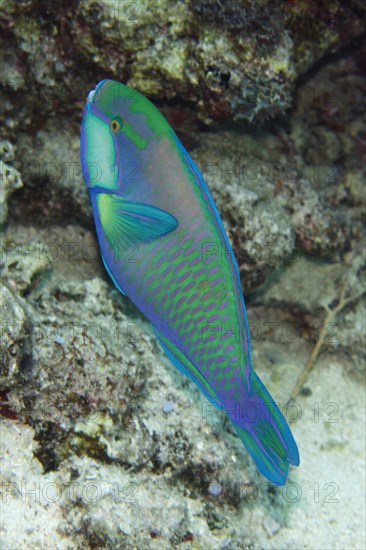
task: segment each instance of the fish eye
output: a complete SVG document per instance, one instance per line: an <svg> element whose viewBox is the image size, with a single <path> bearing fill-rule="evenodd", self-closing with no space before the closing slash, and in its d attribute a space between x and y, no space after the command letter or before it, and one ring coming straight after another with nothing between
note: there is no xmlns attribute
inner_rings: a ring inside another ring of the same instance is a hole
<svg viewBox="0 0 366 550"><path fill-rule="evenodd" d="M119 116L112 118L110 122L110 128L111 132L115 134L119 133L122 129L123 125L122 121Z"/></svg>

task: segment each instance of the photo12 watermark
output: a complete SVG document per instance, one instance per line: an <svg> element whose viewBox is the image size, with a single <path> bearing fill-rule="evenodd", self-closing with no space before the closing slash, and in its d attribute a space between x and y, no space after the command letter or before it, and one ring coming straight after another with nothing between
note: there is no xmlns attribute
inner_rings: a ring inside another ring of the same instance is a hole
<svg viewBox="0 0 366 550"><path fill-rule="evenodd" d="M296 505L303 499L307 499L316 504L338 504L340 501L340 487L338 483L334 481L321 482L317 481L311 482L305 486L293 481L289 481L281 487L276 487L271 483L266 481L242 483L232 482L231 483L220 480L211 482L206 490L210 500L221 504L233 502L237 503L241 501L247 504L256 504L262 501L268 500L269 491L274 491L276 495L277 499L291 505Z"/></svg>
<svg viewBox="0 0 366 550"><path fill-rule="evenodd" d="M94 504L102 501L102 499L109 498L119 504L131 504L135 505L139 503L138 497L139 487L138 483L134 482L130 482L123 484L116 482L108 482L108 479L101 482L94 480L79 482L71 479L70 483L29 481L3 481L0 486L2 503L7 504L12 498L24 504L30 501L45 505L50 505L61 502L64 503L70 503Z"/></svg>

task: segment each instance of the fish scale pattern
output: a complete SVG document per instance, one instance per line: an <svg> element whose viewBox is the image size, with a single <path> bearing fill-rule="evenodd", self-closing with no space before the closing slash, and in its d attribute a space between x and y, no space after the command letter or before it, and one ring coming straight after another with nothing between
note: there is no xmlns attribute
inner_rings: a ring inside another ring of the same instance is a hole
<svg viewBox="0 0 366 550"><path fill-rule="evenodd" d="M277 485L285 483L290 464L299 465L298 450L290 430L281 412L252 368L249 332L237 265L221 220L201 174L163 116L145 97L134 91L131 104L131 89L121 84L107 80L99 84L94 92L90 92L84 113L81 135L81 156L84 178L89 188L98 238L104 263L115 284L140 310L151 322L167 355L180 370L194 381L208 399L217 406L225 409L239 436L263 474ZM100 177L97 185L91 178L89 167L96 159L100 165Z"/></svg>
<svg viewBox="0 0 366 550"><path fill-rule="evenodd" d="M214 236L202 230L202 219L197 226L189 229L184 236L167 236L164 248L159 243L149 245L150 250L143 264L137 267L135 275L141 282L141 289L137 301L147 317L153 320L158 319L157 326L187 357L210 381L217 391L240 387L239 367L242 359L241 346L237 331L225 331L228 326L237 327L237 301L234 293L230 291L231 273L226 261L222 261L221 255L211 255L205 258L203 252L202 242L213 242Z"/></svg>

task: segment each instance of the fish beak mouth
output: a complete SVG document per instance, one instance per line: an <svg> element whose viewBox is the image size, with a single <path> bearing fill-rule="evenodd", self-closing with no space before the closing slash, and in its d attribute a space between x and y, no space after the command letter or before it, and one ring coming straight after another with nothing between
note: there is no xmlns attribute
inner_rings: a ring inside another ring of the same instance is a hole
<svg viewBox="0 0 366 550"><path fill-rule="evenodd" d="M87 98L87 102L90 103L92 103L95 96L95 90L91 90L88 94Z"/></svg>
<svg viewBox="0 0 366 550"><path fill-rule="evenodd" d="M97 84L94 90L91 90L88 94L87 99L87 103L92 103L96 102L97 98L98 98L98 94L100 91L103 85L107 80L108 79L104 79Z"/></svg>

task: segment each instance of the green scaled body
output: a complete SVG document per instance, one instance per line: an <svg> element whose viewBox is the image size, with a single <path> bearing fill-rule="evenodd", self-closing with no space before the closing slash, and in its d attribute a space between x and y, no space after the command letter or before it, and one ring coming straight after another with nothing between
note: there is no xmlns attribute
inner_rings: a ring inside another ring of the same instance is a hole
<svg viewBox="0 0 366 550"><path fill-rule="evenodd" d="M105 79L90 93L84 111L81 133L81 159L84 179L89 189L99 243L105 267L119 290L128 296L151 322L166 353L179 370L191 378L213 405L226 411L239 436L254 459L261 473L277 485L285 483L290 463L298 466L299 456L295 441L283 416L252 368L249 331L237 265L223 226L211 196L196 166L164 117L144 96L120 83Z"/></svg>

